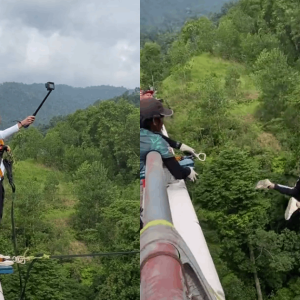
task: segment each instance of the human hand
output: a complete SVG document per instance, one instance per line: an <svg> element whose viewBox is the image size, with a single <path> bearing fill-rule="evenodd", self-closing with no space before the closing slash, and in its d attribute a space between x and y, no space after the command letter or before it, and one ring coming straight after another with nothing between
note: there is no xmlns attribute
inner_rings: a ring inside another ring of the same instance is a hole
<svg viewBox="0 0 300 300"><path fill-rule="evenodd" d="M190 178L192 182L196 181L197 177L196 176L198 175L194 170L192 167L188 167L192 170L191 171L190 175L188 175L188 178Z"/></svg>
<svg viewBox="0 0 300 300"><path fill-rule="evenodd" d="M21 123L22 126L28 126L34 122L35 120L35 116L28 116L28 117L24 119Z"/></svg>

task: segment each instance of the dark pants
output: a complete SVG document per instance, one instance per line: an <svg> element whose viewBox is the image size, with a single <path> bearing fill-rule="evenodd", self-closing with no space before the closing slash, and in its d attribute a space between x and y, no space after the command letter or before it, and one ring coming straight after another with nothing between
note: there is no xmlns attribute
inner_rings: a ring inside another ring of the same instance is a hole
<svg viewBox="0 0 300 300"><path fill-rule="evenodd" d="M293 231L300 232L300 209L297 209L292 215L288 221L287 220L286 226L288 229Z"/></svg>
<svg viewBox="0 0 300 300"><path fill-rule="evenodd" d="M275 186L274 190L275 190L284 195L286 195L294 198L298 201L300 201L300 176L299 179L297 181L295 186L291 188L291 187L286 186L278 184L275 184ZM298 231L300 230L300 209L297 209L292 215L288 221L287 224L288 229Z"/></svg>

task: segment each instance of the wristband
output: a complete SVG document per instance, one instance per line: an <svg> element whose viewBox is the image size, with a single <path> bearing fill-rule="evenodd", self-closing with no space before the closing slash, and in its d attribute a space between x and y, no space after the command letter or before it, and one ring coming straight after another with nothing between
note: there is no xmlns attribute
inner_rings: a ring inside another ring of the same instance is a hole
<svg viewBox="0 0 300 300"><path fill-rule="evenodd" d="M18 121L19 125L20 123L22 128L23 126L23 125L21 121Z"/></svg>

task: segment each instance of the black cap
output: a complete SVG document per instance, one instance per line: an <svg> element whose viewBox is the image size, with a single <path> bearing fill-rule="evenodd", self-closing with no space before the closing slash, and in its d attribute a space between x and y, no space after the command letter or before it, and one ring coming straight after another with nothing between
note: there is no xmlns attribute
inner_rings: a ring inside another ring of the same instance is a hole
<svg viewBox="0 0 300 300"><path fill-rule="evenodd" d="M144 119L148 119L156 117L167 116L171 116L173 115L173 111L170 109L164 108L161 102L158 100L154 98L148 98L150 99L141 100L140 103L140 117L142 117Z"/></svg>

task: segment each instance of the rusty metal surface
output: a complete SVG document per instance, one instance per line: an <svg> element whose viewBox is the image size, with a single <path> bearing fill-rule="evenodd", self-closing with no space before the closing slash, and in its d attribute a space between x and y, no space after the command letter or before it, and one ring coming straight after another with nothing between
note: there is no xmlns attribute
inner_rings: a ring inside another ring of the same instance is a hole
<svg viewBox="0 0 300 300"><path fill-rule="evenodd" d="M173 223L169 202L165 175L163 170L162 159L159 153L155 152L151 152L147 155L146 168L146 180L144 204L144 226L151 221L157 221L152 223L142 232L140 240L140 252L141 275L140 300L186 300L190 299L197 300L217 300L216 295L204 276L202 271L189 248L175 228L167 225L159 220L164 220ZM216 291L218 295L222 295L223 291ZM177 257L180 252L180 261ZM222 297L219 299L226 299Z"/></svg>
<svg viewBox="0 0 300 300"><path fill-rule="evenodd" d="M193 255L203 275L211 287L218 295L220 300L225 300L224 292L216 269L203 233L197 216L192 203L186 186L183 180L176 183L174 183L167 189L170 202L170 207L174 226Z"/></svg>
<svg viewBox="0 0 300 300"><path fill-rule="evenodd" d="M218 300L212 289L205 278L195 259L193 255L184 241L175 228L167 227L162 225L158 225L149 228L142 233L140 240L140 262L141 264L153 249L155 243L160 243L160 242L172 244L176 247L180 254L180 259L184 267L186 273L188 287L194 298L190 299L197 300ZM222 294L222 291L218 291L217 290L218 294ZM218 299L225 299L222 297Z"/></svg>
<svg viewBox="0 0 300 300"><path fill-rule="evenodd" d="M146 257L144 257L143 263L141 269L141 300L157 300L161 299L168 300L186 300L186 290L184 286L184 281L181 263L178 257L178 252L172 244L162 242L156 243L155 241L152 245L148 245L151 249Z"/></svg>

